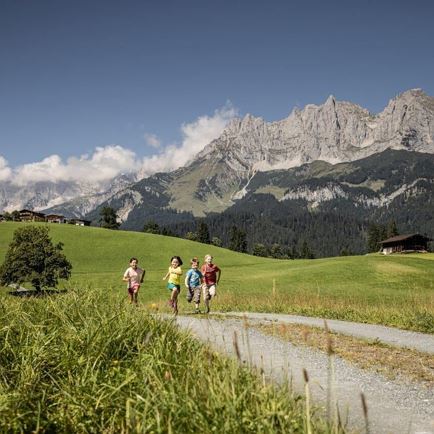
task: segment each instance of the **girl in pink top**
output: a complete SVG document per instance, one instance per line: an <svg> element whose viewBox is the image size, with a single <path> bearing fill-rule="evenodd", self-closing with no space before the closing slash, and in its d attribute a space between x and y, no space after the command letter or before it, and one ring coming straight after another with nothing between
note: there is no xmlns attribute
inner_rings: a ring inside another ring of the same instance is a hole
<svg viewBox="0 0 434 434"><path fill-rule="evenodd" d="M137 306L138 300L138 292L140 287L143 282L145 274L145 270L138 267L138 258L131 258L129 263L130 267L126 270L123 277L123 281L128 282L127 291L128 289L128 294L130 299L130 303L135 303Z"/></svg>

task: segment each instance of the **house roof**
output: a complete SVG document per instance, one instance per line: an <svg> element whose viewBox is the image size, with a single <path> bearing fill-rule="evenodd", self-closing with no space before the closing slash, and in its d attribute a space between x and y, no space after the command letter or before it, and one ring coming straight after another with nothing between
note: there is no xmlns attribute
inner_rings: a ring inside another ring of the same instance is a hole
<svg viewBox="0 0 434 434"><path fill-rule="evenodd" d="M403 241L414 237L417 236L421 237L427 240L427 241L431 241L431 239L430 238L420 234L416 233L412 234L400 235L398 235L379 242L381 244L393 242Z"/></svg>
<svg viewBox="0 0 434 434"><path fill-rule="evenodd" d="M34 215L41 216L45 217L45 214L43 213L38 212L31 210L27 209L23 209L19 211L20 215L22 213L29 213Z"/></svg>

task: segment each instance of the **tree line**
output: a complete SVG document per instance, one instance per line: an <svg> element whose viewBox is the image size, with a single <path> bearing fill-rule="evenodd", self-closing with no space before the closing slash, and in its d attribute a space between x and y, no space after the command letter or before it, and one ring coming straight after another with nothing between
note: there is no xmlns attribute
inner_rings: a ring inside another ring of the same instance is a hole
<svg viewBox="0 0 434 434"><path fill-rule="evenodd" d="M206 244L210 244L219 247L225 247L231 250L243 253L249 253L256 256L269 257L281 259L293 259L300 258L311 259L315 257L314 253L306 241L303 242L299 251L293 246L289 247L275 243L271 245L267 245L260 243L254 243L251 249L248 249L247 236L247 232L233 224L230 229L228 239L228 243L224 244L221 238L217 236L211 236L209 228L206 222L199 220L196 224L196 230L190 230L181 235L166 227L160 226L153 220L149 220L143 227L143 231L148 233L179 237L190 240Z"/></svg>
<svg viewBox="0 0 434 434"><path fill-rule="evenodd" d="M297 215L287 216L285 221L281 220L276 225L276 215L274 222L264 222L247 213L234 215L222 213L205 218L198 218L191 221L166 225L160 225L153 219L146 221L143 227L143 232L178 237L257 256L281 259L311 259L316 257L333 256L345 256L370 252L378 252L381 246L380 241L400 234L396 222L393 218L386 224L361 221L348 215L322 214L315 216L306 213ZM105 206L100 212L99 226L110 229L118 229L120 225L117 221L115 209Z"/></svg>

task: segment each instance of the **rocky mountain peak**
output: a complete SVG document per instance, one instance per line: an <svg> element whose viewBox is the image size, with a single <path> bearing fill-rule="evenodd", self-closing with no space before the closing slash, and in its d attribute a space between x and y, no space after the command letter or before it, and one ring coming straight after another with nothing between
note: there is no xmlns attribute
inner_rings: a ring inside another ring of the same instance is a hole
<svg viewBox="0 0 434 434"><path fill-rule="evenodd" d="M335 106L336 104L336 99L333 95L329 95L329 96L325 102L324 105L324 107L331 106Z"/></svg>
<svg viewBox="0 0 434 434"><path fill-rule="evenodd" d="M404 107L417 107L421 109L432 111L434 110L434 99L426 94L423 90L419 88L414 88L416 89L411 89L399 94L390 100L383 113L388 113L391 111L402 109Z"/></svg>
<svg viewBox="0 0 434 434"><path fill-rule="evenodd" d="M368 110L350 102L339 101L331 94L322 105L308 104L303 109L295 108L288 117L280 121L268 123L262 119L248 114L243 118L232 121L221 137L213 142L207 151L209 152L222 141L233 141L232 149L238 149L238 158L243 160L242 154L245 152L250 154L260 149L260 161L266 160L272 163L274 158L270 154L277 156L281 167L283 158L289 165L300 161L304 163L320 159L331 162L352 161L381 151L387 148L409 149L408 143L402 143L403 136L412 131L417 131L420 140L414 140L410 148L418 151L434 153L433 141L434 99L426 94L422 89L411 89L394 97L379 115L370 114ZM264 155L264 148L268 155Z"/></svg>
<svg viewBox="0 0 434 434"><path fill-rule="evenodd" d="M434 153L434 98L428 96L420 89L411 89L393 98L382 112L377 115L372 114L366 109L354 103L338 100L331 94L322 105L309 104L302 109L294 109L288 117L282 120L269 123L260 118L248 114L241 119L232 120L221 136L208 145L197 157L196 162L205 156L211 167L219 167L218 171L208 171L216 192L220 195L237 185L241 187L234 197L239 197L245 189L242 185L243 179L247 183L254 172L275 169L286 169L317 160L322 160L333 164L357 160L383 151L389 148Z"/></svg>
<svg viewBox="0 0 434 434"><path fill-rule="evenodd" d="M381 114L372 114L366 109L351 102L339 101L331 94L321 105L310 104L302 108L294 108L288 117L273 122L248 114L241 118L232 119L220 136L207 145L192 161L189 165L179 170L180 176L187 176L184 184L188 184L200 202L197 209L203 209L207 212L225 209L236 198L242 197L254 173L277 169L287 169L318 160L333 164L358 160L388 149L414 151L434 154L434 98L427 95L422 89L411 89L392 98ZM41 208L46 204L60 203L56 200L66 194L57 192L52 195L44 194L43 200L33 205ZM0 206L5 207L18 192L0 188ZM104 195L112 190L113 195L132 180L122 178L116 181ZM190 210L178 202L169 204L177 209ZM151 182L160 185L160 181L155 176L147 179ZM77 196L83 196L83 186ZM19 203L29 203L27 197ZM203 205L209 200L212 205Z"/></svg>

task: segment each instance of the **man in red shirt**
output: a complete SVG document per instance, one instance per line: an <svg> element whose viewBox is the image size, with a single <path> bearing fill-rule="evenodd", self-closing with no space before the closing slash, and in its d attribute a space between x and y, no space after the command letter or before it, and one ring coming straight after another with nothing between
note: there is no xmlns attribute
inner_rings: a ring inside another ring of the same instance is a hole
<svg viewBox="0 0 434 434"><path fill-rule="evenodd" d="M205 256L205 261L201 269L202 274L204 279L203 290L203 296L206 308L206 313L209 313L210 310L209 303L212 298L216 296L216 288L221 276L221 271L219 267L213 263L213 258L210 254Z"/></svg>

